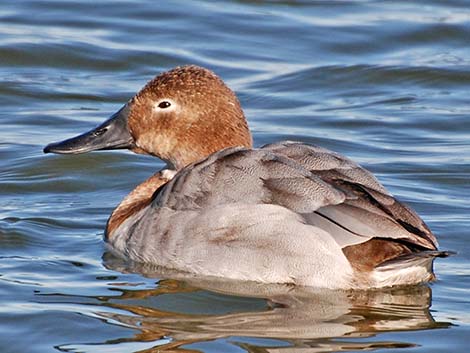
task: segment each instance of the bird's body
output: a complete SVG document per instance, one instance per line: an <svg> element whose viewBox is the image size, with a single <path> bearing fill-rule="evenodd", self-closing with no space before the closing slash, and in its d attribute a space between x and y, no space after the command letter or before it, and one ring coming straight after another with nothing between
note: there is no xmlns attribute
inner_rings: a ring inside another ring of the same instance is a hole
<svg viewBox="0 0 470 353"><path fill-rule="evenodd" d="M78 138L88 143L74 139L48 146L47 151L62 153L82 152L94 149L128 148L137 152L151 154L167 161L169 168L159 172L140 185L115 209L108 222L105 239L114 251L129 259L201 275L271 283L282 283L331 288L366 288L418 283L433 280L432 264L434 257L445 254L438 251L436 238L415 212L392 197L372 174L344 156L320 147L297 142L284 141L254 149L243 113L235 96L219 78L206 69L190 66L175 69L156 77L111 119L93 131ZM98 131L106 131L102 135L119 133L120 138L111 135L112 145L90 146L89 137Z"/></svg>

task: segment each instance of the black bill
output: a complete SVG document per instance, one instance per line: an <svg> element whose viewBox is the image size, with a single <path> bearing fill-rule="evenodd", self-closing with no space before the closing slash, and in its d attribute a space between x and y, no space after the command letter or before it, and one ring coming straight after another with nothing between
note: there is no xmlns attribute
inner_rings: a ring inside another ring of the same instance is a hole
<svg viewBox="0 0 470 353"><path fill-rule="evenodd" d="M128 129L127 121L130 109L127 104L108 119L105 122L94 129L81 135L59 142L49 144L43 149L44 153L73 154L78 154L96 150L125 149L131 147L134 141Z"/></svg>

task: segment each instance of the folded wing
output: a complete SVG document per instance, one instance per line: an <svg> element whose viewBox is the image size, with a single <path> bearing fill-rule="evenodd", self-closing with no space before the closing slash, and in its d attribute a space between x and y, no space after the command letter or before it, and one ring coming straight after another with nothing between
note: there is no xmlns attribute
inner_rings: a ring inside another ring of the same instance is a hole
<svg viewBox="0 0 470 353"><path fill-rule="evenodd" d="M152 206L158 213L158 208L164 207L176 210L189 210L208 209L226 204L273 204L280 205L298 213L306 224L314 225L328 232L342 248L348 258L352 261L360 262L367 253L368 265L374 267L383 262L404 254L437 249L437 242L433 234L416 213L390 195L372 174L347 158L323 148L302 143L288 141L267 145L259 149L229 148L218 152L199 162L189 166L178 173L173 180L156 193ZM375 252L378 256L369 256Z"/></svg>

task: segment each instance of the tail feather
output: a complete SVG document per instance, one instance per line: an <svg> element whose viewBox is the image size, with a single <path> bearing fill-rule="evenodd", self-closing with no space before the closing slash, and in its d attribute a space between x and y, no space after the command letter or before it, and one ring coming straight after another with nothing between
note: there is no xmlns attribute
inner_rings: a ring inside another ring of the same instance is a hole
<svg viewBox="0 0 470 353"><path fill-rule="evenodd" d="M403 285L416 284L435 280L435 276L433 272L433 262L436 257L446 257L454 254L453 252L447 251L422 251L420 252L410 253L402 255L386 261L375 267L372 276L374 282L373 285L380 287L385 287L397 285Z"/></svg>
<svg viewBox="0 0 470 353"><path fill-rule="evenodd" d="M385 261L377 266L376 269L382 271L397 270L405 267L416 266L422 266L438 257L444 258L455 254L455 252L449 251L436 251L431 250L427 251L423 251L404 254L389 260Z"/></svg>

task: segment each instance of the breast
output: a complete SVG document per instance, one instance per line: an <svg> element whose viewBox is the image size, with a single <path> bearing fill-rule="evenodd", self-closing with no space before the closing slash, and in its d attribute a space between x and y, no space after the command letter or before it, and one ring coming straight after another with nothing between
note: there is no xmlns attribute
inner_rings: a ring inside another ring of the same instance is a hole
<svg viewBox="0 0 470 353"><path fill-rule="evenodd" d="M150 204L154 197L155 192L173 178L177 171L165 169L156 173L140 184L130 193L127 195L115 209L108 220L105 235L105 240L109 241L109 239L113 237L116 230L127 220L127 224L131 224L135 223L135 215Z"/></svg>

